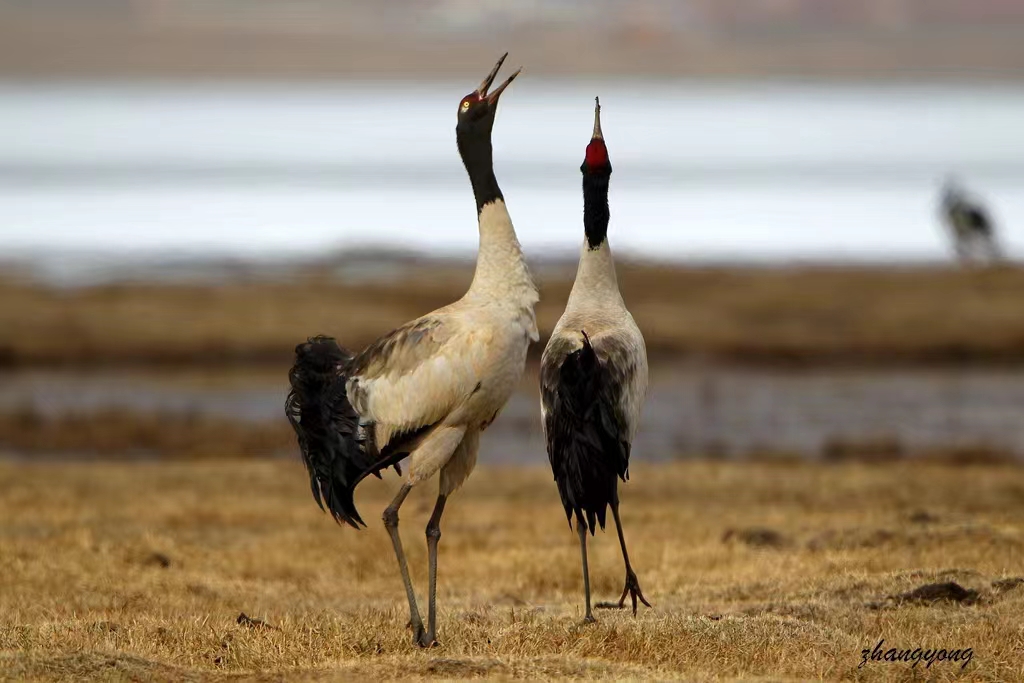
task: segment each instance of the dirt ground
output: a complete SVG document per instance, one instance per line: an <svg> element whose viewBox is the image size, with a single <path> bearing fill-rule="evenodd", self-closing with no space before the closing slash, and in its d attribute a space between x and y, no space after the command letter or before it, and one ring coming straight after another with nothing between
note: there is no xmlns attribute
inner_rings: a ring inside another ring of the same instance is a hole
<svg viewBox="0 0 1024 683"><path fill-rule="evenodd" d="M598 624L582 625L582 589L576 536L567 528L550 473L543 468L480 468L446 508L440 545L438 649L412 648L398 570L379 515L398 484L396 475L362 484L356 502L370 528L359 532L339 527L316 508L298 462L233 461L192 463L0 464L0 679L75 680L297 680L519 678L689 679L1024 680L1024 469L1007 465L730 463L637 464L623 494L623 520L635 568L654 609L597 611ZM426 486L413 492L402 511L402 531L424 612L426 561L424 530L435 490ZM591 542L591 572L597 601L617 598L624 574L613 529ZM958 661L885 661L918 646L957 652Z"/></svg>

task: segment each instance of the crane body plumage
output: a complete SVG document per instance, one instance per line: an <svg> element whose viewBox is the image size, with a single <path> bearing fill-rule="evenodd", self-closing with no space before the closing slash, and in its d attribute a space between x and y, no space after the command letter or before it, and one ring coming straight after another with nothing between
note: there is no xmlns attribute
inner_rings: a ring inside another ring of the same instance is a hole
<svg viewBox="0 0 1024 683"><path fill-rule="evenodd" d="M291 372L292 391L287 401L287 412L298 433L315 497L339 520L357 526L364 524L353 503L354 487L364 478L408 458L406 478L414 486L444 468L441 489L445 496L455 491L472 470L477 450L463 449L461 461L451 462L452 448L444 447L486 428L505 404L522 376L528 345L538 337L533 307L538 298L520 254L514 267L482 269L463 299L401 326L354 356L328 337L313 338L296 348L296 363ZM481 215L481 226L497 222L492 214L505 213L503 207L489 205Z"/></svg>
<svg viewBox="0 0 1024 683"><path fill-rule="evenodd" d="M605 240L596 250L583 245L577 276L565 312L556 325L542 358L541 375L542 397L542 420L548 445L549 458L567 517L574 517L593 533L596 529L595 521L604 529L607 506L617 500L617 480L627 481L631 444L636 432L648 381L646 347L641 333L618 292L610 247Z"/></svg>

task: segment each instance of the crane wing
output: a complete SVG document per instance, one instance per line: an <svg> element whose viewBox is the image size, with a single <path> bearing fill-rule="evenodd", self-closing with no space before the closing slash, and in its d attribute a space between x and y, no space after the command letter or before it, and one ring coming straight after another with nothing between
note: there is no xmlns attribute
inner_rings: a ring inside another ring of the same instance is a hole
<svg viewBox="0 0 1024 683"><path fill-rule="evenodd" d="M466 329L455 319L441 315L431 314L400 327L376 341L355 357L349 367L347 393L366 428L372 423L376 448L382 451L395 440L418 434L437 423L473 393L479 382L480 355L487 330Z"/></svg>

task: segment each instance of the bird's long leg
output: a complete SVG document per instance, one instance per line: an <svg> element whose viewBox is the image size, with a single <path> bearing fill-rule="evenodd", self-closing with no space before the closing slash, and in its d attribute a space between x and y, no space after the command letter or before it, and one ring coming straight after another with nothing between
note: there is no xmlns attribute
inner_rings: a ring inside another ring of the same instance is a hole
<svg viewBox="0 0 1024 683"><path fill-rule="evenodd" d="M632 598L633 613L635 617L637 610L637 598L647 607L651 607L650 603L646 600L642 593L639 583L630 563L619 514L618 501L614 500L611 504L613 515L617 530L626 570L626 576L625 585L618 606L621 610L624 606L627 593Z"/></svg>
<svg viewBox="0 0 1024 683"><path fill-rule="evenodd" d="M582 523L578 517L576 522L579 535L582 560L586 607L586 612L584 621L590 623L597 622L593 616L591 606L591 595L586 542L587 532L587 525Z"/></svg>
<svg viewBox="0 0 1024 683"><path fill-rule="evenodd" d="M438 544L441 534L439 523L445 507L446 498L444 494L439 493L434 509L426 528L426 534L428 549L429 565L428 623L425 639L427 646L436 645L436 590L437 568L437 552Z"/></svg>
<svg viewBox="0 0 1024 683"><path fill-rule="evenodd" d="M410 608L410 625L413 630L414 642L421 644L425 636L423 624L418 609L398 529L398 510L413 487L405 482L391 503L385 510L382 516L386 528L391 538L399 565Z"/></svg>

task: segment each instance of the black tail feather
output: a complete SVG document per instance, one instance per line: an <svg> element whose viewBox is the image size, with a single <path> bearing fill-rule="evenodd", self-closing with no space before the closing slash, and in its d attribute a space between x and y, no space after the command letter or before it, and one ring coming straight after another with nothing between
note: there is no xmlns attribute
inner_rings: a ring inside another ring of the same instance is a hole
<svg viewBox="0 0 1024 683"><path fill-rule="evenodd" d="M359 419L346 394L347 367L353 356L329 337L314 337L296 347L295 363L289 373L291 389L285 404L285 412L297 436L303 460L309 474L313 496L320 507L329 511L336 521L346 523L357 529L365 524L355 507L353 495L356 484L369 473L379 474L380 464L376 463L375 450L361 441Z"/></svg>
<svg viewBox="0 0 1024 683"><path fill-rule="evenodd" d="M625 468L628 461L628 443L622 438L619 427L610 413L610 406L604 405L609 393L608 377L585 332L583 346L566 357L559 371L559 404L548 429L556 482L570 526L574 512L577 524L584 524L593 535L598 525L605 527L607 506L617 502L618 478L625 478Z"/></svg>

